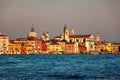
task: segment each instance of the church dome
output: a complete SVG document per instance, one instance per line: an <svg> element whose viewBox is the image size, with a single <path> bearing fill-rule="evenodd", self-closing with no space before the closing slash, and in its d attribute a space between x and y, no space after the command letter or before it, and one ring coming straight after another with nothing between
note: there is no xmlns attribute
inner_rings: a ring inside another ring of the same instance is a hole
<svg viewBox="0 0 120 80"><path fill-rule="evenodd" d="M27 37L29 38L33 37L38 38L38 34L37 33L36 34L33 24L30 32L29 32Z"/></svg>

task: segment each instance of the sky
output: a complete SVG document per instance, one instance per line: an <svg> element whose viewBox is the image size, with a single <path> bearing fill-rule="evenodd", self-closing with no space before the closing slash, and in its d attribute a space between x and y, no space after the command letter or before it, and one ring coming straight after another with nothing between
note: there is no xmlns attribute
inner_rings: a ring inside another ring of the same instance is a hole
<svg viewBox="0 0 120 80"><path fill-rule="evenodd" d="M114 42L120 42L120 0L0 0L0 33L2 33L8 35L10 39L12 39L22 37L27 37L27 35L29 32L32 25L32 23L35 27L35 29L39 36L40 37L42 33L48 31L50 34L50 38L60 35L63 30L65 24L68 25L69 29L73 26L75 30L75 34L95 34L99 33L101 40L106 40Z"/></svg>

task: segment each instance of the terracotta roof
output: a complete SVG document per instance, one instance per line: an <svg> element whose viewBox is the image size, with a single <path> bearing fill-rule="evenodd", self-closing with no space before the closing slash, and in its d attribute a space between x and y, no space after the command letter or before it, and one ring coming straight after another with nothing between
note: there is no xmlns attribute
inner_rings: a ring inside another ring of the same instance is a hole
<svg viewBox="0 0 120 80"><path fill-rule="evenodd" d="M11 44L20 44L18 42L10 41Z"/></svg>
<svg viewBox="0 0 120 80"><path fill-rule="evenodd" d="M28 40L25 38L18 38L14 40L20 41L23 40Z"/></svg>
<svg viewBox="0 0 120 80"><path fill-rule="evenodd" d="M97 41L96 40L95 45L98 45L103 44L101 42Z"/></svg>
<svg viewBox="0 0 120 80"><path fill-rule="evenodd" d="M91 34L87 34L89 35L69 35L69 38L85 38L90 37Z"/></svg>

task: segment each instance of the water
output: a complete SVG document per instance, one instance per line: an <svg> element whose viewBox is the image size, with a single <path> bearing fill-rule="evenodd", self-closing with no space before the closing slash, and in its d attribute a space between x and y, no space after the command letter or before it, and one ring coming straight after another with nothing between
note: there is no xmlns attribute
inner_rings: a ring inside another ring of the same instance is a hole
<svg viewBox="0 0 120 80"><path fill-rule="evenodd" d="M1 55L0 58L0 80L69 80L67 79L72 80L120 80L120 56L118 53L117 55L115 54L97 55L67 55L64 54L60 55Z"/></svg>

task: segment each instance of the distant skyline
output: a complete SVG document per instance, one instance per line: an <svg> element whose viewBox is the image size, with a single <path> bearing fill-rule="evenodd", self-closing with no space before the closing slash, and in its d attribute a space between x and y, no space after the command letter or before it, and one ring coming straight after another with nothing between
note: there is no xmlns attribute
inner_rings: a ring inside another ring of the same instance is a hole
<svg viewBox="0 0 120 80"><path fill-rule="evenodd" d="M29 32L32 26L32 23L35 27L35 29L39 36L40 37L42 33L48 31L50 34L50 38L52 38L58 35L60 35L63 30L64 26L64 24L68 25L69 29L73 27L74 27L75 31L75 34L90 34L90 33L95 35L98 31L102 40L106 39L106 40L114 42L115 41L120 42L120 0L0 0L0 33L2 33L8 35L10 39L12 39L22 37L27 37L27 35Z"/></svg>

